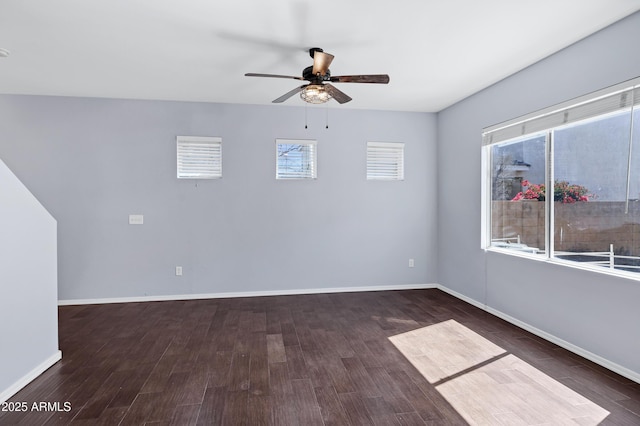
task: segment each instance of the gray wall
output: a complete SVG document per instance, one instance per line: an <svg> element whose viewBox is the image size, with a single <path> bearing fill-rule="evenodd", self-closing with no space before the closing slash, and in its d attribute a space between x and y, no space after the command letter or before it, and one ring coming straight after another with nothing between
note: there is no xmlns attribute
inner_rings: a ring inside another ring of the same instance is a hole
<svg viewBox="0 0 640 426"><path fill-rule="evenodd" d="M640 56L635 54L640 36L640 12L625 19L443 111L438 115L439 239L439 283L450 289L630 370L640 377L640 310L636 308L640 297L640 282L496 253L486 253L480 248L481 216L481 132L483 128L596 90L640 75Z"/></svg>
<svg viewBox="0 0 640 426"><path fill-rule="evenodd" d="M1 160L0 163L0 334L2 343L0 355L0 402L5 400L60 358L58 349L56 259L56 222Z"/></svg>
<svg viewBox="0 0 640 426"><path fill-rule="evenodd" d="M433 283L437 281L436 216L436 116L432 114L349 110L338 107L329 108L329 129L325 129L326 108L307 108L309 129L305 129L304 107L266 106L0 95L0 156L58 220L59 252L59 300L240 292L286 291L340 287L387 286ZM207 181L176 180L175 135L218 136L223 138L223 179ZM275 181L275 141L276 137L318 140L318 179L314 181ZM367 140L405 142L406 180L401 182L374 182L365 180ZM144 214L144 226L128 225L128 214ZM176 265L183 266L183 277L175 277ZM408 258L415 258L415 268L408 268Z"/></svg>

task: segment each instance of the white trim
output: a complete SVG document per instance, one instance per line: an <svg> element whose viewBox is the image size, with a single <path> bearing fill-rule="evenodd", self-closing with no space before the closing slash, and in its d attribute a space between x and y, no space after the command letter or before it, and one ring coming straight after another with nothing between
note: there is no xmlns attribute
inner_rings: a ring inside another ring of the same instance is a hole
<svg viewBox="0 0 640 426"><path fill-rule="evenodd" d="M481 248L486 249L490 247L489 234L488 230L491 229L491 215L489 198L490 199L492 190L491 185L491 153L490 149L483 147L481 150L481 203Z"/></svg>
<svg viewBox="0 0 640 426"><path fill-rule="evenodd" d="M484 304L455 291L443 286L438 283L437 289L441 290L448 294L457 298L474 306L478 308L486 311L488 307Z"/></svg>
<svg viewBox="0 0 640 426"><path fill-rule="evenodd" d="M52 355L21 378L9 387L0 393L0 404L6 401L35 379L60 360L62 359L62 352L59 350Z"/></svg>
<svg viewBox="0 0 640 426"><path fill-rule="evenodd" d="M559 346L597 364L610 370L635 382L640 384L640 373L636 372L625 367L610 361L600 356L564 340L511 316L448 288L438 284L437 288L455 297L481 309L518 327Z"/></svg>
<svg viewBox="0 0 640 426"><path fill-rule="evenodd" d="M252 297L295 295L333 293L354 292L383 291L425 289L431 289L438 288L438 284L432 283L430 284L388 285L376 286L346 287L283 290L265 291L231 292L196 294L143 296L110 298L84 299L71 299L58 301L58 306L77 305L121 303L166 301L183 300Z"/></svg>
<svg viewBox="0 0 640 426"><path fill-rule="evenodd" d="M559 257L546 257L545 252L537 254L492 246L484 249L486 251L499 253L511 256L514 256L561 266L585 271L598 273L620 278L632 280L636 281L640 281L640 273L627 271L619 269L613 269L596 265L592 265L586 262L581 262L558 258Z"/></svg>

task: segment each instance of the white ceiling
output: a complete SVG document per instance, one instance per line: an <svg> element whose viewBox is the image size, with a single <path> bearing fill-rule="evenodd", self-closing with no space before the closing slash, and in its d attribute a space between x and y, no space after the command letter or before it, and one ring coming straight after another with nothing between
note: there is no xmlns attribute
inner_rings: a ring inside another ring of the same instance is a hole
<svg viewBox="0 0 640 426"><path fill-rule="evenodd" d="M332 75L389 73L390 85L348 84L336 85L355 100L341 106L333 101L331 107L436 112L640 9L640 0L400 0L392 2L380 0L272 0L0 0L0 47L11 51L10 57L0 59L0 93L198 101L255 104L266 104L300 84L294 80L243 77L246 72L298 75L313 62L306 49L317 46L336 56L330 68ZM297 96L288 100L284 105L304 105Z"/></svg>

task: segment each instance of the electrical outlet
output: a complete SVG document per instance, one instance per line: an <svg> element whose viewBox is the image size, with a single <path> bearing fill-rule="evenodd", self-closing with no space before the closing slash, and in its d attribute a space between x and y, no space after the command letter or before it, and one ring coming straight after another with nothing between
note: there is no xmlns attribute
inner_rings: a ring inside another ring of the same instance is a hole
<svg viewBox="0 0 640 426"><path fill-rule="evenodd" d="M409 258L408 266L411 268L415 267L414 266L414 260L412 257L410 260Z"/></svg>
<svg viewBox="0 0 640 426"><path fill-rule="evenodd" d="M175 271L175 275L178 276L182 276L183 272L183 270L182 266L176 266Z"/></svg>
<svg viewBox="0 0 640 426"><path fill-rule="evenodd" d="M132 225L143 225L144 223L144 215L140 214L133 214L129 215L129 224Z"/></svg>

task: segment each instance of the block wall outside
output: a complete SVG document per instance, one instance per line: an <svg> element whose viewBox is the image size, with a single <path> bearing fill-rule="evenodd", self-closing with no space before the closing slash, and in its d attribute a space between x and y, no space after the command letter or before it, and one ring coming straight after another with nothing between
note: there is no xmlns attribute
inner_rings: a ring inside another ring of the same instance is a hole
<svg viewBox="0 0 640 426"><path fill-rule="evenodd" d="M610 244L614 245L614 254L623 255L640 256L640 201L634 200L629 202L628 210L626 211L624 202L603 202L593 201L570 204L554 203L554 230L555 250L560 251L583 252L608 251ZM517 202L507 201L493 201L492 220L492 238L515 238L519 236L522 243L532 247L544 249L545 202L522 200Z"/></svg>

